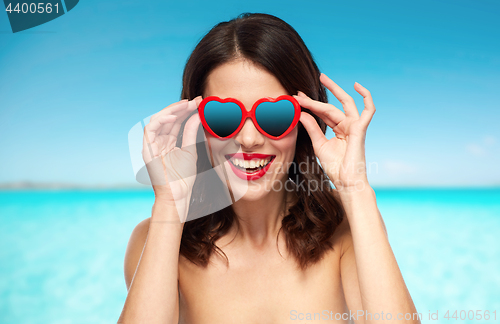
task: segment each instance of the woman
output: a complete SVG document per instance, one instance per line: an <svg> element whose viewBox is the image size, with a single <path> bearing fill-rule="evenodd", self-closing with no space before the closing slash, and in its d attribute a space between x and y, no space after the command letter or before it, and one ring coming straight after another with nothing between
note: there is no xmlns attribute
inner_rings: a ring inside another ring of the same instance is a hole
<svg viewBox="0 0 500 324"><path fill-rule="evenodd" d="M262 14L247 14L216 26L198 43L186 65L183 81L182 101L170 106L153 116L145 131L144 157L153 181L155 200L151 217L138 224L131 236L125 259L125 278L129 292L119 321L127 323L278 323L331 320L363 322L398 320L405 322L420 322L388 241L383 221L378 210L374 193L367 180L365 163L364 142L367 128L375 111L370 92L356 82L354 88L364 99L365 108L360 115L352 98L318 69L302 40L292 27L276 17ZM299 122L275 139L264 130L262 119L245 118L235 133L224 139L211 129L204 112L211 98L234 98L241 108L249 111L263 98L274 100L283 95L294 95L284 101L301 107L296 116ZM224 187L215 188L201 171L216 166L220 184L228 184L232 204L220 211L210 206ZM324 86L342 103L345 113L328 103ZM337 136L329 140L324 136L328 124ZM195 145L200 137L206 139L206 145ZM184 171L186 175L198 173L197 177L182 177ZM177 176L181 181L174 184L171 179ZM161 171L152 170L155 162Z"/></svg>

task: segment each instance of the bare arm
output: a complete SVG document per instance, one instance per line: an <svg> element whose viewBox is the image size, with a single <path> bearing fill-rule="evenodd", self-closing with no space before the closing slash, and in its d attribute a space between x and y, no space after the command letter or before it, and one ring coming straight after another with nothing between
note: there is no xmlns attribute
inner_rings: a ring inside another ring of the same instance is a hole
<svg viewBox="0 0 500 324"><path fill-rule="evenodd" d="M389 243L384 224L376 203L375 193L368 183L366 168L365 147L366 131L376 110L371 94L368 90L356 82L353 87L363 98L365 107L360 114L356 106L354 99L325 74L320 74L320 81L341 102L344 112L331 104L313 100L300 91L296 97L301 106L309 109L320 117L335 132L335 137L327 138L311 114L302 110L300 120L311 138L315 153L328 176L335 186L336 196L340 198L345 210L350 228L343 222L344 230L340 263L342 280L346 299L350 310L357 314L357 311L373 314L379 314L372 317L359 317L357 323L401 320L397 322L419 323L419 319L413 320L413 315L416 310L406 286ZM391 313L392 319L382 318L382 313ZM405 321L404 314L410 314L412 319Z"/></svg>
<svg viewBox="0 0 500 324"><path fill-rule="evenodd" d="M371 187L367 186L362 190L340 193L340 197L347 215L348 224L344 224L351 227L346 230L342 246L343 252L341 259L341 276L347 303L351 312L359 316L354 317L357 323L379 323L383 322L412 323L420 323L417 312L407 288L388 240L383 220L377 207L375 193ZM377 321L375 316L379 316Z"/></svg>
<svg viewBox="0 0 500 324"><path fill-rule="evenodd" d="M178 323L179 314L178 287L178 271L179 251L183 225L180 221L174 206L154 204L153 208L152 217L146 221L141 222L134 231L130 240L125 259L125 277L129 291L118 323L162 323ZM149 222L149 228L146 227Z"/></svg>
<svg viewBox="0 0 500 324"><path fill-rule="evenodd" d="M125 278L128 290L128 294L118 323L135 323L162 324L179 323L178 281L179 263L179 255L183 226L186 216L195 179L191 175L196 174L196 162L197 158L196 145L197 130L201 122L197 113L192 115L185 124L181 147L176 146L178 135L182 124L191 112L195 111L202 99L198 97L190 101L184 100L167 107L151 117L150 122L144 129L143 146L143 157L155 194L155 203L149 221L141 222L132 233L125 257Z"/></svg>

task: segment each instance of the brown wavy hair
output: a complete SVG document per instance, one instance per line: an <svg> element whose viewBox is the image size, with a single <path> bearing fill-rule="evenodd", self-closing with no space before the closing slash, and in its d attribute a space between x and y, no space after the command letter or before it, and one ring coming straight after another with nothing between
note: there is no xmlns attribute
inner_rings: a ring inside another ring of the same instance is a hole
<svg viewBox="0 0 500 324"><path fill-rule="evenodd" d="M300 90L316 101L327 102L325 87L319 81L320 72L309 51L300 36L289 24L272 15L245 13L232 20L217 24L200 41L189 58L185 67L183 77L182 99L192 99L204 93L205 85L208 76L213 69L223 64L242 58L251 61L275 76L291 96ZM302 270L320 260L326 251L332 248L331 238L336 228L343 218L345 213L340 202L333 194L330 181L317 161L309 135L303 126L299 122L295 157L288 171L289 179L296 185L298 201L285 212L280 231L284 234L287 248L294 257ZM229 202L225 209L217 210L212 202L222 198L216 194L224 190L222 181L218 180L222 187L214 189L213 184L216 179L207 179L209 172L200 174L212 167L203 140L203 130L201 126L198 131L197 148L198 152L197 173L188 215L202 213L207 216L191 220L185 223L181 239L180 254L195 264L206 267L214 251L229 259L215 243L218 239L227 234L237 216ZM326 133L326 124L308 109L301 108L316 119L322 131ZM321 190L310 191L306 188L311 182L315 182ZM183 137L179 136L177 144L181 143ZM210 189L204 186L210 182Z"/></svg>

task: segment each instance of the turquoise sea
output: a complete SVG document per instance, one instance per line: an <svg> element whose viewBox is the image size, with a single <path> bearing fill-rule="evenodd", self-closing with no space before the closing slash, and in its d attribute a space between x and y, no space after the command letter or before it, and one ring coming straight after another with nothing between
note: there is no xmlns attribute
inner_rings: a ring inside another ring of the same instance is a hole
<svg viewBox="0 0 500 324"><path fill-rule="evenodd" d="M130 234L137 223L149 216L154 199L152 192L147 190L76 191L0 191L0 323L26 324L43 323L57 324L68 323L116 323L126 297L126 290L123 274L123 259ZM423 322L434 323L489 323L500 322L500 189L376 189L378 205L386 223L391 244L408 287L418 310L423 315ZM460 320L465 314L490 312L490 320ZM456 309L458 319L444 319L447 310L451 317ZM437 313L438 320L429 320L429 313ZM497 321L492 317L495 310L497 315Z"/></svg>

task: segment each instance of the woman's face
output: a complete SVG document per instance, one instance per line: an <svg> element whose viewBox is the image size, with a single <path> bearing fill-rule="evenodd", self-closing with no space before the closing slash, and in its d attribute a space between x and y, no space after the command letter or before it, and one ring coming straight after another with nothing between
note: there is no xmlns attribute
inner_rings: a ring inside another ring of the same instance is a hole
<svg viewBox="0 0 500 324"><path fill-rule="evenodd" d="M257 200L268 194L271 190L278 191L285 190L285 182L288 178L288 169L295 156L295 147L298 131L297 126L286 136L278 140L272 140L258 131L252 120L248 118L239 132L231 138L226 140L221 140L212 136L205 130L205 134L210 145L215 165L223 165L226 175L221 168L216 168L217 173L224 183L229 182L229 187L236 199ZM239 100L245 107L249 111L257 100L268 97L275 98L279 96L288 94L276 77L248 60L238 60L221 65L214 69L208 76L203 97L216 96L223 99L231 97ZM246 162L251 167L253 162L259 165L268 161L270 160L267 170L262 176L258 177L266 167L260 167L261 173L250 172L238 165ZM254 174L249 181L243 174ZM245 155L241 153L249 154L253 153L264 154L260 156ZM236 162L235 157L240 157ZM248 160L242 162L243 158Z"/></svg>

